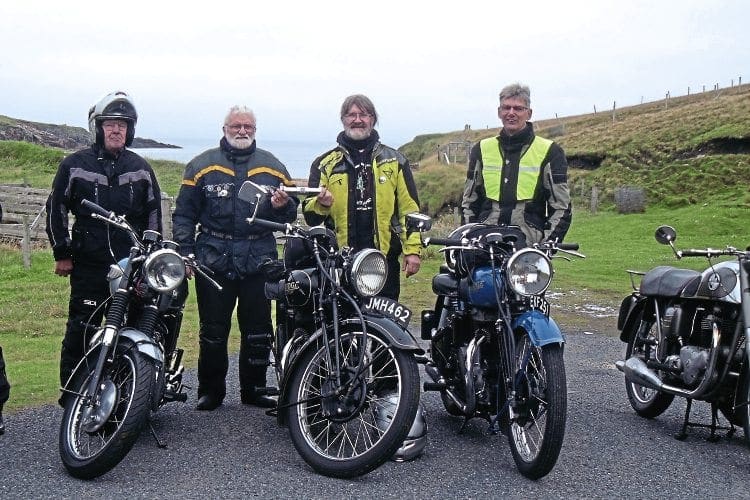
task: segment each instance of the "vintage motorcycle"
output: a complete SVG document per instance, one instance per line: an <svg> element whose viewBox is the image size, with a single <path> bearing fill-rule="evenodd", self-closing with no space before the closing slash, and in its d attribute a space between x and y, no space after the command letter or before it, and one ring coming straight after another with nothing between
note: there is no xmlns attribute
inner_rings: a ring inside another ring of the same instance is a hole
<svg viewBox="0 0 750 500"><path fill-rule="evenodd" d="M537 479L549 473L557 461L564 437L567 410L566 375L563 359L564 336L549 314L550 306L545 296L553 275L551 257L566 254L584 257L576 251L579 245L548 242L527 247L523 232L515 226L498 226L474 223L461 226L444 238L422 236L423 245L444 245L445 263L432 281L432 288L437 297L435 309L422 311L421 338L430 342L429 360L425 370L433 382L424 383L424 390L439 391L446 411L451 415L464 417L464 426L473 416L489 420L491 433L501 432L507 435L516 467L525 477ZM430 218L421 215L407 216L407 229L425 232L430 226Z"/></svg>
<svg viewBox="0 0 750 500"><path fill-rule="evenodd" d="M678 260L684 257L705 257L710 266L702 272L660 265L645 273L628 270L634 292L623 300L618 319L621 340L626 343L625 360L616 362L617 368L624 372L627 396L632 407L638 415L647 418L657 417L669 407L676 395L687 399L683 425L675 437L682 439L686 438L688 427L710 427L710 440L717 439L716 429L727 429L733 434L735 425L744 428L746 441L750 444L750 374L748 366L750 347L748 342L750 313L750 251L744 251L728 246L724 249L697 249L677 250L674 245L677 233L671 226L659 226L655 235L657 242L670 245ZM689 421L693 399L711 403L712 417L710 426ZM727 418L730 427L718 426L719 411ZM734 258L721 262L713 262L724 255ZM640 286L636 287L636 275L641 275Z"/></svg>
<svg viewBox="0 0 750 500"><path fill-rule="evenodd" d="M183 310L188 293L186 265L220 288L193 260L179 256L177 243L163 239L157 231L146 230L140 238L124 218L106 210L89 200L83 200L82 205L92 212L92 217L129 234L133 244L128 258L111 267L108 276L112 296L101 306L107 308L102 328L98 328L88 343L87 351L62 389L61 402L64 408L59 437L59 450L64 466L73 477L91 479L110 471L127 455L154 411L169 401L185 401L188 395L183 391L181 359L183 352L177 345ZM164 446L150 426L153 435L160 447Z"/></svg>
<svg viewBox="0 0 750 500"><path fill-rule="evenodd" d="M266 279L265 295L276 302L276 330L271 342L279 393L277 408L268 412L276 415L280 425L288 426L293 444L304 460L319 474L341 478L350 478L368 473L389 459L404 443L417 414L419 402L419 376L416 357L425 353L407 329L411 311L393 300L376 296L385 284L387 270L384 253L372 248L355 252L348 248L338 248L334 232L322 226L309 228L259 219L253 214L247 223L260 225L283 234L285 241L282 260L266 261L262 266ZM274 189L246 181L237 195L258 207L260 199ZM291 192L313 193L309 188L286 188Z"/></svg>

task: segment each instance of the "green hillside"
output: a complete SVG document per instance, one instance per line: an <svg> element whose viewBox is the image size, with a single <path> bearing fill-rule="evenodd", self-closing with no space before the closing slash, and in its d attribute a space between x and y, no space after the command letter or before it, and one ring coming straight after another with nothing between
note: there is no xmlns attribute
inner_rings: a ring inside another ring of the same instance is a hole
<svg viewBox="0 0 750 500"><path fill-rule="evenodd" d="M750 177L750 84L730 88L674 98L615 110L602 112L534 122L537 133L558 142L565 150L570 165L569 176L575 205L579 208L588 206L592 186L597 186L601 209L613 206L615 189L626 185L645 189L648 206L678 207L707 203L750 208L748 184ZM420 167L415 174L423 208L434 214L449 206L459 204L466 168L465 161L449 165L438 162L438 148L452 142L473 143L480 139L497 134L499 129L471 130L419 136L399 149L413 161L419 162Z"/></svg>

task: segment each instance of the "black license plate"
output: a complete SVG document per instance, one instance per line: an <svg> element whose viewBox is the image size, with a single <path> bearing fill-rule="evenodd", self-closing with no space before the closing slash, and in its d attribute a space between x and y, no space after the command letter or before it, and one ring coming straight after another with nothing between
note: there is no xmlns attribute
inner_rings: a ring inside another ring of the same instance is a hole
<svg viewBox="0 0 750 500"><path fill-rule="evenodd" d="M529 304L531 308L536 309L540 311L547 316L549 316L550 306L548 302L544 297L538 296L529 296Z"/></svg>
<svg viewBox="0 0 750 500"><path fill-rule="evenodd" d="M365 311L378 313L393 320L404 328L406 328L410 321L412 314L411 310L398 302L388 298L375 296L366 300L363 307Z"/></svg>

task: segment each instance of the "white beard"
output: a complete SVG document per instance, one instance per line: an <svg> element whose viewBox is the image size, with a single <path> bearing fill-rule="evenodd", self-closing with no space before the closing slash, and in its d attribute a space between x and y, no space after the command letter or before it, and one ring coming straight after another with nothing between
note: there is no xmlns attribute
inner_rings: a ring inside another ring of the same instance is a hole
<svg viewBox="0 0 750 500"><path fill-rule="evenodd" d="M227 136L227 141L233 148L240 149L246 149L252 146L254 141L254 137L244 137L234 138L230 136Z"/></svg>

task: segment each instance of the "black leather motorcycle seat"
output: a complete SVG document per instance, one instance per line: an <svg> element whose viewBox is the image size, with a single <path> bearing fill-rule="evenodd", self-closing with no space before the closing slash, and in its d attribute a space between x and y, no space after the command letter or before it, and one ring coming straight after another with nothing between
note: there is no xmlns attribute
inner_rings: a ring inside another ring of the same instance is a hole
<svg viewBox="0 0 750 500"><path fill-rule="evenodd" d="M700 281L701 273L692 270L676 268L669 266L657 266L646 273L641 281L640 288L640 292L644 295L651 296L678 297L685 290L688 295L694 293Z"/></svg>
<svg viewBox="0 0 750 500"><path fill-rule="evenodd" d="M459 282L457 278L450 274L444 273L440 273L433 277L432 284L433 292L437 295L456 295L458 291L458 286Z"/></svg>

